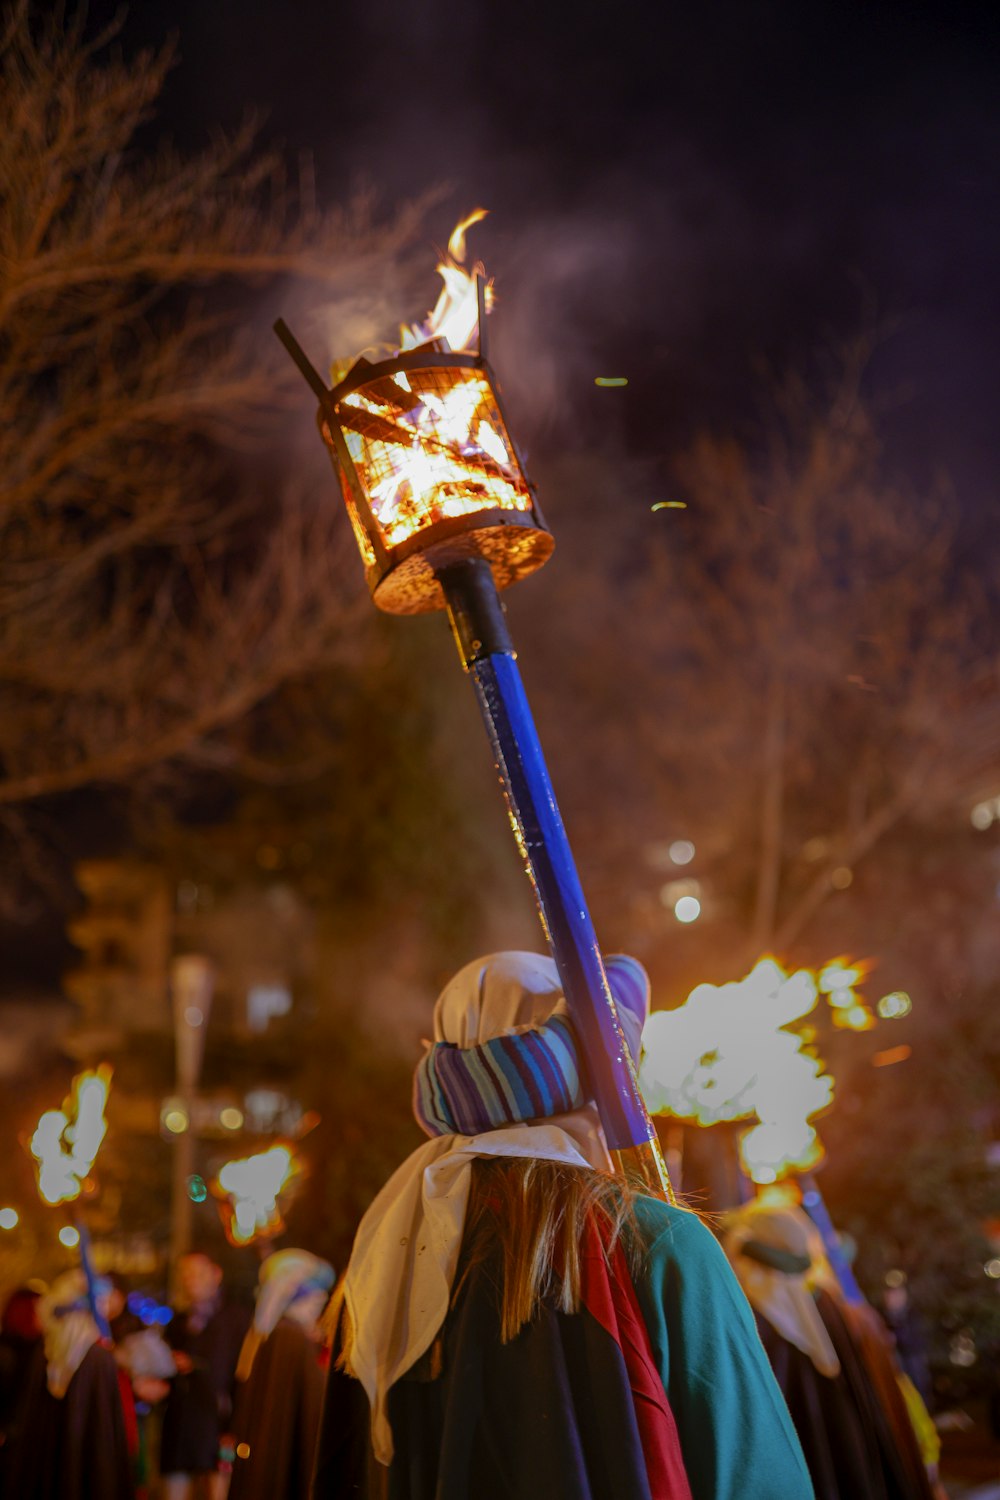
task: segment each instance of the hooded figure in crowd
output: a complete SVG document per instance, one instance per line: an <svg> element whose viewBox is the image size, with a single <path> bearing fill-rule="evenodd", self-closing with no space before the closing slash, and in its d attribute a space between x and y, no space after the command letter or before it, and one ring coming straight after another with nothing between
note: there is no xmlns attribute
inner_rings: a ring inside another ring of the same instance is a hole
<svg viewBox="0 0 1000 1500"><path fill-rule="evenodd" d="M324 1385L324 1351L319 1321L334 1281L333 1267L305 1250L285 1249L272 1254L262 1263L253 1323L245 1339L236 1372L237 1386L234 1421L235 1455L228 1500L308 1500Z"/></svg>
<svg viewBox="0 0 1000 1500"><path fill-rule="evenodd" d="M38 1317L38 1303L42 1292L29 1286L16 1287L9 1296L0 1319L0 1500L13 1494L7 1483L12 1454L16 1446L24 1414L25 1396L30 1384L31 1370L42 1344L42 1332Z"/></svg>
<svg viewBox="0 0 1000 1500"><path fill-rule="evenodd" d="M21 1430L11 1461L8 1493L20 1500L132 1500L134 1493L132 1465L128 1446L122 1389L113 1355L103 1342L88 1301L86 1279L81 1269L61 1275L39 1303L38 1311L44 1338L44 1357L37 1361L30 1375ZM108 1295L108 1283L97 1281L97 1297Z"/></svg>
<svg viewBox="0 0 1000 1500"><path fill-rule="evenodd" d="M393 1500L573 1500L810 1500L812 1490L797 1439L754 1327L752 1314L714 1238L693 1213L630 1191L613 1173L597 1109L586 1093L575 1035L553 960L530 953L504 953L469 964L447 985L434 1010L434 1043L416 1070L413 1109L431 1140L412 1154L387 1183L361 1223L346 1274L320 1439L315 1498L386 1494ZM607 972L632 1055L637 1061L649 1000L648 978L635 959L612 957Z"/></svg>
<svg viewBox="0 0 1000 1500"><path fill-rule="evenodd" d="M221 1267L204 1253L192 1252L181 1257L178 1268L184 1304L165 1331L176 1369L165 1405L160 1446L160 1467L164 1500L189 1500L193 1494L201 1500L220 1500L227 1488L221 1451L231 1431L236 1365L249 1320L248 1310L224 1297Z"/></svg>
<svg viewBox="0 0 1000 1500"><path fill-rule="evenodd" d="M871 1309L859 1309L856 1317L844 1300L814 1224L795 1203L761 1200L749 1203L729 1217L723 1246L756 1314L763 1343L789 1407L820 1500L931 1500L933 1491L900 1390L891 1375L884 1379L885 1362L890 1359L884 1338L880 1341L882 1368L875 1374L861 1336Z"/></svg>

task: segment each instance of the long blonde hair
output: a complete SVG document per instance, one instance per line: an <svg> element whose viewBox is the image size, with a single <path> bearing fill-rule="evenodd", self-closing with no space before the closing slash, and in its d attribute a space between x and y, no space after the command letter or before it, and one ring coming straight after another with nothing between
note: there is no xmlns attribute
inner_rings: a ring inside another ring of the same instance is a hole
<svg viewBox="0 0 1000 1500"><path fill-rule="evenodd" d="M641 1253L630 1190L622 1180L597 1171L539 1158L480 1158L474 1163L463 1245L464 1273L454 1288L453 1301L468 1270L500 1254L502 1270L501 1297L501 1339L506 1344L533 1318L543 1298L565 1314L579 1309L581 1290L581 1252L587 1220L595 1219L606 1258L610 1259L620 1241L634 1271Z"/></svg>
<svg viewBox="0 0 1000 1500"><path fill-rule="evenodd" d="M488 1261L498 1264L501 1279L501 1341L508 1344L533 1317L543 1299L564 1313L576 1313L581 1299L581 1249L588 1220L595 1220L604 1253L609 1262L620 1243L633 1274L638 1270L643 1252L634 1214L632 1193L626 1181L592 1169L540 1158L489 1158L474 1160L463 1238L462 1270L452 1289L453 1305L469 1272ZM346 1276L336 1286L322 1321L326 1342L332 1350L337 1367L352 1373L353 1326L345 1302Z"/></svg>

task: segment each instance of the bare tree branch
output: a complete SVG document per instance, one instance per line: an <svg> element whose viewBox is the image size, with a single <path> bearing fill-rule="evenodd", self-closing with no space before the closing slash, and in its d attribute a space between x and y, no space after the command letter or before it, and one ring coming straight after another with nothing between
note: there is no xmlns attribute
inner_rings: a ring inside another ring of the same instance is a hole
<svg viewBox="0 0 1000 1500"><path fill-rule="evenodd" d="M89 39L83 14L42 18L21 3L9 14L0 43L0 618L0 804L16 822L34 801L99 782L124 783L177 756L218 764L234 754L226 732L286 681L355 658L363 628L356 558L317 444L305 456L287 454L288 432L308 429L302 388L268 329L273 314L308 283L325 331L342 324L350 345L387 332L393 289L406 287L410 254L427 203L382 216L370 194L330 212L317 207L314 184L301 208L278 155L256 152L252 122L194 156L139 150L136 131L150 119L172 59L170 49L125 60L107 47L118 26ZM265 327L254 306L266 286L269 316Z"/></svg>
<svg viewBox="0 0 1000 1500"><path fill-rule="evenodd" d="M678 964L733 977L770 947L787 958L793 946L829 957L823 922L866 924L846 888L905 838L942 816L959 828L997 748L996 618L981 578L956 553L953 505L946 490L920 496L888 476L862 377L870 339L844 351L827 383L794 375L772 392L759 424L741 439L702 433L678 459L673 493L687 501L683 511L628 510L622 502L574 559L556 614L571 663L540 669L540 689L560 683L551 732L566 737L566 816L580 836L584 862L614 896L616 918L665 973ZM669 910L672 889L698 880L704 918L681 938ZM696 845L694 864L673 869L668 852L674 839ZM614 787L613 795L594 797L594 784ZM576 474L569 487L575 499L584 491Z"/></svg>

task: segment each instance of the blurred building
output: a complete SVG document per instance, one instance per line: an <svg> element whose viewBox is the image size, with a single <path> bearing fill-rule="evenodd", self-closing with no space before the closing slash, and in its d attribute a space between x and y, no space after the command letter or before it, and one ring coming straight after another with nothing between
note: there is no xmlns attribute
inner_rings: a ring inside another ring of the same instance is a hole
<svg viewBox="0 0 1000 1500"><path fill-rule="evenodd" d="M82 959L65 977L63 988L77 1010L64 1038L64 1049L85 1066L106 1059L116 1070L108 1108L110 1128L97 1173L102 1188L90 1208L99 1262L143 1274L195 1242L220 1234L212 1203L194 1220L195 1205L206 1202L206 1184L227 1158L253 1152L277 1137L294 1137L305 1112L296 1092L297 1076L316 1011L314 919L302 897L286 882L252 879L220 895L207 885L176 879L168 869L129 858L83 862L74 873L86 905L67 930Z"/></svg>
<svg viewBox="0 0 1000 1500"><path fill-rule="evenodd" d="M84 911L70 922L67 933L82 955L82 962L63 978L64 993L80 1007L71 1040L72 1048L81 1058L121 1049L134 1031L169 1031L168 967L173 941L173 914L170 888L162 873L150 866L130 860L94 860L77 865L74 877L87 903Z"/></svg>

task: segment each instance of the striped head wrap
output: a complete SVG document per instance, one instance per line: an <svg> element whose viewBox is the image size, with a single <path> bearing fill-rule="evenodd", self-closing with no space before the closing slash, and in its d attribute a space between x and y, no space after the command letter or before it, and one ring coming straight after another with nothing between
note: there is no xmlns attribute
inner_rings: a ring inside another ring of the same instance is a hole
<svg viewBox="0 0 1000 1500"><path fill-rule="evenodd" d="M522 1122L549 1118L580 1109L587 1097L575 1036L554 962L550 957L525 953L502 953L466 966L447 986L435 1008L435 1041L417 1067L414 1078L413 1109L419 1124L429 1136L452 1134L470 1136ZM608 980L633 1058L638 1060L642 1029L649 1007L649 980L638 960L615 954L605 961Z"/></svg>

